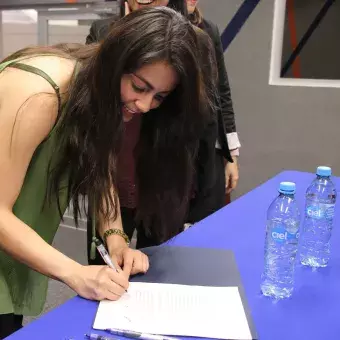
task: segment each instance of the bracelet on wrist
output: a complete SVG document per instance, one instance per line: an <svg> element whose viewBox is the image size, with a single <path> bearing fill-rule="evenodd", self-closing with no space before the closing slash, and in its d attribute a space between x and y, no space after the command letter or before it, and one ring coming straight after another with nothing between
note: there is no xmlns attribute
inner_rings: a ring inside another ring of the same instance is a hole
<svg viewBox="0 0 340 340"><path fill-rule="evenodd" d="M118 229L109 229L105 231L103 237L104 242L107 246L107 238L112 235L117 235L122 237L125 241L129 247L130 241L128 237L122 230Z"/></svg>

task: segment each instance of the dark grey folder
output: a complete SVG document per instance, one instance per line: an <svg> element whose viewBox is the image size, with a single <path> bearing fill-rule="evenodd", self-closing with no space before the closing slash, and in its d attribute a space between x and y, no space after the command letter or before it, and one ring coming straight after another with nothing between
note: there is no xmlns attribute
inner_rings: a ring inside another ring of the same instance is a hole
<svg viewBox="0 0 340 340"><path fill-rule="evenodd" d="M162 245L157 247L152 247L141 249L149 257L150 267L148 271L145 275L137 275L130 279L135 282L170 283L175 284L224 287L229 286L237 286L239 291L247 318L249 328L253 339L257 339L256 331L252 319L233 252L229 250L202 248L167 246Z"/></svg>

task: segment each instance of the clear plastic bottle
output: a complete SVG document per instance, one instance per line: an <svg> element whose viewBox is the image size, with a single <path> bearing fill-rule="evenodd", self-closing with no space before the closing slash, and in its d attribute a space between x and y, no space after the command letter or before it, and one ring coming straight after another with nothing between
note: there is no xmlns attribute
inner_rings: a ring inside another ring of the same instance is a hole
<svg viewBox="0 0 340 340"><path fill-rule="evenodd" d="M267 222L265 248L264 263L264 270L262 275L261 290L265 296L270 296L277 299L286 298L292 295L294 284L294 280L295 262L298 246L300 219L300 212L295 198L296 184L291 182L281 182L279 189L279 196L273 201L268 210L267 215Z"/></svg>
<svg viewBox="0 0 340 340"><path fill-rule="evenodd" d="M334 209L337 195L335 186L331 179L331 168L321 166L317 168L316 177L306 191L305 219L304 219L301 236L300 251L300 260L303 265L314 267L323 267L327 266L330 256L330 242L333 226Z"/></svg>

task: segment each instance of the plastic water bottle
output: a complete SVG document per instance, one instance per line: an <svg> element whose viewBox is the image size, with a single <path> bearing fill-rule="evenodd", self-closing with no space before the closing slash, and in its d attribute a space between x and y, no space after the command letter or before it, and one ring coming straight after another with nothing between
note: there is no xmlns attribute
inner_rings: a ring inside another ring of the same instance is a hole
<svg viewBox="0 0 340 340"><path fill-rule="evenodd" d="M331 168L327 167L318 167L316 173L317 175L307 190L306 195L305 216L302 229L301 238L300 260L303 265L307 265L313 267L323 267L327 266L330 256L330 242L333 225L334 210L337 195L335 186L331 179Z"/></svg>
<svg viewBox="0 0 340 340"><path fill-rule="evenodd" d="M261 291L266 296L270 296L276 299L286 298L292 295L294 284L294 278L295 262L298 246L300 219L300 212L295 198L296 184L291 182L281 182L279 189L279 196L273 201L268 210L267 215L267 221L264 262L264 270L262 276Z"/></svg>

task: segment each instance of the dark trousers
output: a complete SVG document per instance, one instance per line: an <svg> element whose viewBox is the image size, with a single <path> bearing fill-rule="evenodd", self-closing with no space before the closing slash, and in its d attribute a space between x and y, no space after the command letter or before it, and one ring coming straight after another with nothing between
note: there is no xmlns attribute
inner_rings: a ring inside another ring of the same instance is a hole
<svg viewBox="0 0 340 340"><path fill-rule="evenodd" d="M214 158L214 162L213 166L211 170L212 182L210 187L205 189L204 194L201 193L191 200L190 204L188 217L186 222L192 224L196 223L212 214L222 208L226 204L225 183L224 158L220 152L220 151L216 149L216 153Z"/></svg>
<svg viewBox="0 0 340 340"><path fill-rule="evenodd" d="M22 328L23 317L22 315L8 314L1 314L0 317L0 340L4 339L15 332Z"/></svg>
<svg viewBox="0 0 340 340"><path fill-rule="evenodd" d="M212 190L214 198L214 210L216 211L222 208L226 203L226 198L225 185L226 187L225 178L225 166L224 164L225 160L220 151L216 149L215 165L215 169L216 177L215 184Z"/></svg>

